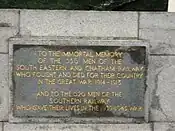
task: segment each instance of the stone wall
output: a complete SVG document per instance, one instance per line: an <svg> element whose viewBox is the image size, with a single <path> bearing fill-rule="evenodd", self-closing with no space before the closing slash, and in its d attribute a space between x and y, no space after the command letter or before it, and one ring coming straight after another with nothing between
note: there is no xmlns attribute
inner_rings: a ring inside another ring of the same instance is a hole
<svg viewBox="0 0 175 131"><path fill-rule="evenodd" d="M175 44L174 46L175 38L175 13L151 12L105 12L83 11L64 11L18 10L0 10L0 76L0 131L57 131L61 130L70 131L78 130L89 131L115 131L113 130L122 131L171 131L175 130L175 87L174 89L175 81ZM64 124L23 124L9 123L8 120L9 95L8 74L8 39L11 37L40 37L40 36L81 37L87 37L107 39L126 39L137 40L142 39L150 41L149 69L148 76L148 88L150 88L149 99L150 97L150 109L149 114L150 118L149 123L139 124L111 124L106 125L102 124L97 125L89 124L74 125Z"/></svg>

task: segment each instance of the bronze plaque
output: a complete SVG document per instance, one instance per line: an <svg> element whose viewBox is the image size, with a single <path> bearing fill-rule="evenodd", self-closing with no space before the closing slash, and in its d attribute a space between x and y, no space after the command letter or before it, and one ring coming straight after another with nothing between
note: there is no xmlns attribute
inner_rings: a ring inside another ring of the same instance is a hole
<svg viewBox="0 0 175 131"><path fill-rule="evenodd" d="M144 117L144 104L146 85L146 47L142 46L72 46L50 45L13 45L13 74L12 74L14 94L13 105L13 115L16 117L67 117L79 117L83 118L88 117L130 117L139 118Z"/></svg>

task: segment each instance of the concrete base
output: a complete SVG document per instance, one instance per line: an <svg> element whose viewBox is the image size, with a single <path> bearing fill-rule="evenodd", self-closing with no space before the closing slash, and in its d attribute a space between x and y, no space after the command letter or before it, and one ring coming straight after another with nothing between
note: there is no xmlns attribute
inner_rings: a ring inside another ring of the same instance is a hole
<svg viewBox="0 0 175 131"><path fill-rule="evenodd" d="M6 123L4 127L4 131L116 131L114 130L119 131L151 131L151 127L150 124L120 124L112 125L108 124L104 125L87 125L89 124L83 125L76 125L78 124L71 125L53 124L10 124Z"/></svg>

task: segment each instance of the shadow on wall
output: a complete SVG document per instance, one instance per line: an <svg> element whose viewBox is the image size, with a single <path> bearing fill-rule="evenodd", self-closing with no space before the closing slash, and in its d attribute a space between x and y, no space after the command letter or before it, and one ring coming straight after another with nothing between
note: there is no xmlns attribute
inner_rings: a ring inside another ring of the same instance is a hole
<svg viewBox="0 0 175 131"><path fill-rule="evenodd" d="M167 11L168 7L168 0L54 0L50 1L38 0L15 0L17 1L11 0L0 0L0 8L11 8L30 9L55 9L74 10L92 10L111 11Z"/></svg>

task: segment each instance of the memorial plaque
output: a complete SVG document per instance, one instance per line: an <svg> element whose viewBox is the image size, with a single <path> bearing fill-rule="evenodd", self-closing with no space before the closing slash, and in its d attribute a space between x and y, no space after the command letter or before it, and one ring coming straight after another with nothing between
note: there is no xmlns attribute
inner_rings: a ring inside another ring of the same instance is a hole
<svg viewBox="0 0 175 131"><path fill-rule="evenodd" d="M60 118L73 117L77 118L114 117L137 118L143 118L145 114L145 105L144 105L146 86L146 72L147 68L146 53L146 47L141 45L139 46L131 46L97 45L62 45L58 43L51 45L42 44L37 45L27 44L13 44L12 78L13 94L13 117L27 118L31 117L36 118L42 117L47 118Z"/></svg>

